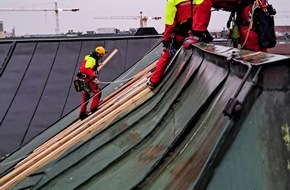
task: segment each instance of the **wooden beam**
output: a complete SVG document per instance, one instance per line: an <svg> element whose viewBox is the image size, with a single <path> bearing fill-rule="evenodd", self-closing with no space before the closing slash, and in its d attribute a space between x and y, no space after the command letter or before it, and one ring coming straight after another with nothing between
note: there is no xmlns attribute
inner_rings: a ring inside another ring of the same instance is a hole
<svg viewBox="0 0 290 190"><path fill-rule="evenodd" d="M97 69L99 72L109 61L118 51L117 49L114 49L111 53L102 63Z"/></svg>
<svg viewBox="0 0 290 190"><path fill-rule="evenodd" d="M95 118L96 122L92 124L89 122L83 125L83 127L76 130L71 133L67 136L40 153L29 159L25 159L25 162L21 166L17 167L9 173L0 179L1 188L7 189L14 185L21 180L46 164L50 162L58 157L72 146L78 142L91 136L91 135L96 129L100 129L97 127L104 122L117 114L121 113L123 109L125 109L134 103L136 107L147 100L141 97L147 94L153 95L153 92L146 86L148 85L144 84L137 88L135 92L133 92L130 96L119 103L112 106L111 110L105 111L111 114L106 113L105 115Z"/></svg>
<svg viewBox="0 0 290 190"><path fill-rule="evenodd" d="M100 104L101 105L108 101L114 96L117 94L121 93L119 92L131 85L136 81L151 71L156 67L157 61L154 62L137 74L130 80L128 81L121 87L117 90L112 93L103 100Z"/></svg>
<svg viewBox="0 0 290 190"><path fill-rule="evenodd" d="M29 156L22 161L9 173L1 178L0 181L1 188L8 188L14 185L25 177L41 167L55 159L76 143L80 141L90 137L93 132L100 130L106 126L122 113L122 110L125 110L129 108L132 109L147 100L153 93L146 85L146 80L148 76L143 76L142 85L138 85L133 89L124 94L124 96L117 101L111 105L106 109L99 113L94 115L87 123L83 122L77 122L75 126L73 125L75 128L65 131L65 133L60 135L52 141L48 141L45 146L40 148L30 156ZM146 95L145 98L142 96ZM101 128L98 126L102 126Z"/></svg>
<svg viewBox="0 0 290 190"><path fill-rule="evenodd" d="M110 95L103 101L102 102L99 107L100 109L94 114L96 115L98 114L109 107L114 102L119 98L129 91L129 89L135 88L138 83L138 80L143 77L147 78L151 75L151 71L156 67L157 60L140 72L134 76L132 80L129 81L119 89L114 92ZM68 134L75 130L79 127L85 122L87 122L87 120L78 120L78 121L62 131L62 132L56 135L40 146L35 149L32 154L31 154L26 158L32 157L35 155L33 154L38 154L42 151L44 150L51 145L51 144L56 142L63 138ZM18 165L21 165L21 162L19 162Z"/></svg>

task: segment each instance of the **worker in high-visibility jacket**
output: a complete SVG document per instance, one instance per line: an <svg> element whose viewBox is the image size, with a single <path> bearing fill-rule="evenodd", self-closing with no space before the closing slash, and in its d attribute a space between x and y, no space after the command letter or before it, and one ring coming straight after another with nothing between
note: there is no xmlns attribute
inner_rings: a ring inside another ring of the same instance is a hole
<svg viewBox="0 0 290 190"><path fill-rule="evenodd" d="M88 55L86 55L81 64L78 75L83 79L84 79L84 82L85 86L82 92L82 97L81 102L80 113L79 118L82 120L86 118L87 116L87 105L90 98L90 97L91 92L93 95L90 110L93 114L98 108L98 106L100 101L101 95L100 89L98 84L99 82L97 77L98 73L98 66L102 65L99 61L107 52L104 47L100 46L98 46L93 52Z"/></svg>
<svg viewBox="0 0 290 190"><path fill-rule="evenodd" d="M191 17L192 13L192 9L193 9L191 0L168 0L166 4L165 17L165 28L163 36L163 49L160 57L157 63L155 71L152 74L150 78L147 83L150 89L154 89L157 86L161 79L165 69L169 62L171 58L175 53L182 45L186 37L188 37L191 26L192 21Z"/></svg>

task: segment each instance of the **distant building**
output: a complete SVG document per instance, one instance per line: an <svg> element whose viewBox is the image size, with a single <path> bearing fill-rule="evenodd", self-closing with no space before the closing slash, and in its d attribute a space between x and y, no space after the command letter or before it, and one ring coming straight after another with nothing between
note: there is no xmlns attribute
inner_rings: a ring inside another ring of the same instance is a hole
<svg viewBox="0 0 290 190"><path fill-rule="evenodd" d="M275 26L275 31L278 33L290 33L290 26L284 25L286 26Z"/></svg>
<svg viewBox="0 0 290 190"><path fill-rule="evenodd" d="M114 34L118 33L119 30L116 28L97 28L96 30L96 34Z"/></svg>
<svg viewBox="0 0 290 190"><path fill-rule="evenodd" d="M153 27L141 27L138 29L137 30L134 35L136 36L149 35L159 35L155 28Z"/></svg>
<svg viewBox="0 0 290 190"><path fill-rule="evenodd" d="M3 21L0 21L0 38L5 38L4 29L3 25Z"/></svg>
<svg viewBox="0 0 290 190"><path fill-rule="evenodd" d="M290 36L289 38L290 32L290 26L284 25L286 26L275 26L275 29L278 40L282 40L282 41L286 40L284 41L289 41L290 39L289 40Z"/></svg>

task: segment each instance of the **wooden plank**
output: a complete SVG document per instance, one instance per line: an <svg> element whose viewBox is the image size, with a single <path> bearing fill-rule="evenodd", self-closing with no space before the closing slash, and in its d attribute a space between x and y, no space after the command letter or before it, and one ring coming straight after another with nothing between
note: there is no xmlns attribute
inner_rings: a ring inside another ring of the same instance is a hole
<svg viewBox="0 0 290 190"><path fill-rule="evenodd" d="M142 83L146 82L147 78L146 77L148 77L152 74L151 73L147 73L144 77L145 77L143 80L139 81L135 81L131 86L127 86L121 90L118 91L119 93L113 97L112 97L100 106L99 107L100 109L93 115L97 115L98 114L109 107L111 105L115 103L116 103L117 100L125 94L132 90ZM53 137L54 138L49 139L49 144L45 143L38 147L32 152L35 154L37 154L42 151L46 149L51 143L55 142L64 137L68 134L75 130L85 122L87 122L86 120L80 121L82 120L78 120L78 121L62 131L62 132ZM31 155L27 156L30 157L30 156ZM20 162L19 165L21 164Z"/></svg>
<svg viewBox="0 0 290 190"><path fill-rule="evenodd" d="M112 107L101 114L97 116L92 120L85 124L81 127L74 131L64 138L48 147L44 150L38 154L36 154L33 158L25 159L23 160L22 164L0 179L1 188L5 189L10 187L15 184L34 171L38 169L52 160L56 158L73 145L83 139L88 137L97 129L99 125L103 123L107 120L119 113L124 109L128 108L130 105L135 104L135 106L141 103L137 101L143 96L148 93L152 95L154 93L146 86L148 85L144 84L139 87L126 98L122 99L119 103L114 104ZM142 99L142 103L146 100Z"/></svg>
<svg viewBox="0 0 290 190"><path fill-rule="evenodd" d="M106 102L107 101L108 101L117 94L117 96L120 92L121 91L131 85L136 81L142 77L144 77L144 75L148 73L154 69L156 67L157 61L154 62L147 67L137 74L130 80L120 88L112 93L108 96L101 102L100 106Z"/></svg>
<svg viewBox="0 0 290 190"><path fill-rule="evenodd" d="M92 124L88 123L84 125L84 129L79 130L72 133L61 141L49 147L44 151L37 155L33 158L28 160L20 166L16 168L12 171L0 179L1 188L6 189L10 187L15 184L34 171L40 168L46 164L53 160L63 153L73 145L82 140L89 137L98 127L101 124L112 116L121 112L121 110L125 109L133 103L137 105L144 103L145 99L140 98L148 93L152 95L154 93L146 86L148 85L144 84L136 90L133 96L126 100L120 105L112 106L116 108L111 110L111 115L107 113L104 117L98 118L96 123Z"/></svg>
<svg viewBox="0 0 290 190"><path fill-rule="evenodd" d="M38 154L42 151L44 150L52 144L58 141L63 138L70 133L75 130L79 128L83 123L87 122L87 119L82 121L80 120L78 120L78 121L67 128L60 133L55 136L51 139L34 150L32 154L27 157L28 158L33 157L34 155L34 154ZM95 113L92 115L97 115L99 114L110 106L117 102L115 101L122 96L124 96L124 92L120 92L118 96L115 97L115 99L112 99L101 107L100 110L99 110ZM132 86L126 87L132 89L136 88L136 85ZM17 166L23 165L21 164L25 161L22 161L17 164ZM144 83L146 80L145 78L142 82ZM137 84L141 82L137 81L136 81ZM126 89L123 90L127 90L127 93L130 91Z"/></svg>
<svg viewBox="0 0 290 190"><path fill-rule="evenodd" d="M36 155L44 151L53 144L58 142L65 137L71 133L75 130L78 130L79 126L80 127L87 122L89 121L87 119L82 121L78 120L78 121L67 128L60 133L55 136L51 139L50 139L46 142L34 150L33 153L28 156L27 156L25 160L20 161L14 168L19 167L25 163L26 161L26 159L31 159L32 158ZM108 113L111 109L107 107L114 105L112 104L117 103L119 102L112 102L114 99L113 100L104 105L101 109L89 117L94 117L98 115L106 109L108 109L110 110L105 112ZM146 78L140 82L146 82ZM123 92L122 94L121 92L120 95L124 96ZM141 83L138 81L136 81L136 83ZM116 98L121 98L118 96L116 96ZM134 87L131 87L132 89L133 91ZM123 97L126 98L126 97L127 96ZM136 85L135 88L137 87Z"/></svg>
<svg viewBox="0 0 290 190"><path fill-rule="evenodd" d="M103 109L102 108L110 106L112 104L125 95L131 91L142 83L146 82L148 77L151 76L151 73L147 73L144 77L136 81L129 86L125 86L127 87L121 90L123 91L118 91L120 92L111 97L105 102L99 106L99 109Z"/></svg>
<svg viewBox="0 0 290 190"><path fill-rule="evenodd" d="M67 128L58 135L55 136L49 141L53 142L57 141L59 139L63 138L65 134L69 133L70 131L71 133L71 129L74 129L74 126L79 126L79 125L81 121L79 119L78 121L68 128ZM117 49L114 49L110 54L98 68L98 71L100 71L109 61L110 60L113 58L118 51ZM45 144L42 145L36 148L33 152L38 153L47 147L46 145L45 147Z"/></svg>
<svg viewBox="0 0 290 190"><path fill-rule="evenodd" d="M103 118L104 121L101 120L93 124L91 125L94 126L95 126L99 129L97 130L101 130L105 128L115 120L120 114L124 112L124 110L129 111L130 111L135 108L142 103L152 96L154 94L148 87L143 85L142 88L143 89L142 92L138 93L132 98L125 101L122 105L116 109L110 110L110 114L105 115Z"/></svg>
<svg viewBox="0 0 290 190"><path fill-rule="evenodd" d="M100 65L97 69L99 71L108 63L111 58L114 58L112 57L116 55L115 54L119 51L116 49L114 49L110 54Z"/></svg>
<svg viewBox="0 0 290 190"><path fill-rule="evenodd" d="M99 107L100 109L95 115L99 114L101 112L109 106L113 104L116 100L122 96L124 96L124 93L127 93L138 85L139 81L138 81L141 77L145 78L150 76L152 74L147 72L149 72L156 67L157 60L150 65L136 75L134 76L135 77L119 89L118 90L114 92L114 94L106 98ZM51 145L51 144L56 142L63 138L68 134L75 130L82 125L85 121L78 120L78 121L62 131L62 132L56 135L48 141L43 144L35 149L32 154L31 154L26 158L30 158L44 150ZM20 161L17 166L21 166L24 161ZM143 81L141 81L141 82L145 82Z"/></svg>

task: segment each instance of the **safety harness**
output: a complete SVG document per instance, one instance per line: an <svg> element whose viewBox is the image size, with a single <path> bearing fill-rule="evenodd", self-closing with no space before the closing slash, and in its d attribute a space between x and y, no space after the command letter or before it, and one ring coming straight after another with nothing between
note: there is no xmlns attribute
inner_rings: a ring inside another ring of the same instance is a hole
<svg viewBox="0 0 290 190"><path fill-rule="evenodd" d="M233 46L236 47L238 46L238 40L240 36L238 28L240 26L248 26L247 35L243 44L241 44L241 48L243 48L247 41L250 30L254 30L258 35L259 45L260 49L263 49L275 47L276 43L276 38L274 20L273 14L274 15L277 13L271 4L269 4L267 0L253 0L250 4L246 4L250 2L248 1L238 8L234 8L231 13L227 22L227 26L229 33L229 38L232 39ZM250 12L248 21L242 20L242 15L243 8L252 4L252 8Z"/></svg>
<svg viewBox="0 0 290 190"><path fill-rule="evenodd" d="M191 4L191 16L185 20L176 24L176 27L175 25L173 33L170 40L170 41L167 46L168 50L171 55L174 55L179 47L179 46L175 40L175 35L183 36L184 37L188 37L190 29L191 29L192 23L192 16L193 4L193 0L189 0L191 1L184 1L179 3L175 5L176 9L179 4L184 3L190 2Z"/></svg>
<svg viewBox="0 0 290 190"><path fill-rule="evenodd" d="M73 82L75 89L78 92L85 91L89 93L90 93L90 90L88 84L85 79L89 78L88 77L87 75L80 72L78 72L76 76L76 78Z"/></svg>
<svg viewBox="0 0 290 190"><path fill-rule="evenodd" d="M88 83L92 81L95 78L88 76L90 75L85 74L80 71L76 74L76 78L73 82L75 89L77 92L86 91L88 93L92 92L91 91L89 87L89 84ZM96 66L95 73L97 77L98 75L98 70ZM86 59L84 60L83 61L82 65L85 65L86 63ZM98 63L98 61L95 62Z"/></svg>

